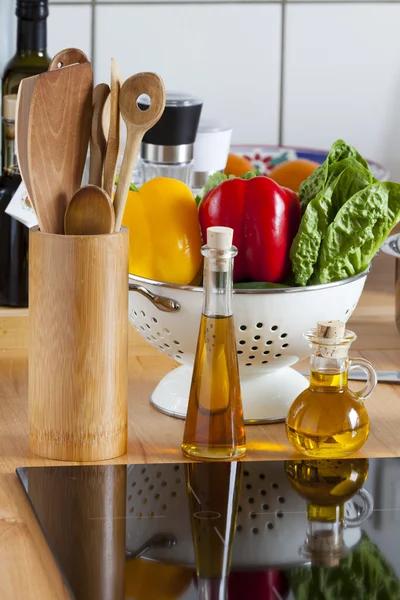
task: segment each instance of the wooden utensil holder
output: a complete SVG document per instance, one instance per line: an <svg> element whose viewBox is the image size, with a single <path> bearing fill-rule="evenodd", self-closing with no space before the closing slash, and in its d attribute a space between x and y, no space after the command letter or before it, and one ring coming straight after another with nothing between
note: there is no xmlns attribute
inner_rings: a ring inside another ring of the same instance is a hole
<svg viewBox="0 0 400 600"><path fill-rule="evenodd" d="M43 457L71 461L88 461L109 459L124 454L127 448L128 312L128 260L129 238L127 229L108 235L80 236L55 235L41 232L37 228L30 230L29 251L29 431L30 451Z"/></svg>

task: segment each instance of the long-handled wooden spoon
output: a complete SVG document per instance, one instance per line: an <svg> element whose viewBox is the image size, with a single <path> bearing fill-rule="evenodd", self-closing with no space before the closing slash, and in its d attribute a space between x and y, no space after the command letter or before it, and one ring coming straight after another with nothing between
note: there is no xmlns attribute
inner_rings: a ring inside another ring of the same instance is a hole
<svg viewBox="0 0 400 600"><path fill-rule="evenodd" d="M110 93L110 89L108 85L104 83L100 83L94 88L93 97L93 109L90 144L90 160L89 183L101 187L102 183L102 178L103 168L107 144L103 126L103 112L106 101Z"/></svg>
<svg viewBox="0 0 400 600"><path fill-rule="evenodd" d="M144 72L135 75L126 80L121 89L120 98L120 110L127 127L127 140L120 172L114 201L115 215L115 231L120 231L128 191L140 144L144 135L160 118L164 111L166 96L163 80L155 73ZM137 102L142 93L148 95L150 99L150 107L144 111L139 108Z"/></svg>
<svg viewBox="0 0 400 600"><path fill-rule="evenodd" d="M64 226L65 234L70 235L93 235L108 234L114 231L115 222L113 205L107 193L102 189L93 185L88 185L80 188L74 195L68 205L65 215Z"/></svg>
<svg viewBox="0 0 400 600"><path fill-rule="evenodd" d="M51 71L67 66L75 64L89 63L89 59L84 52L76 48L67 48L57 53L53 58L49 66L48 70Z"/></svg>
<svg viewBox="0 0 400 600"><path fill-rule="evenodd" d="M118 157L120 146L120 120L119 99L122 82L120 71L117 63L115 59L111 59L111 92L105 110L109 110L110 115L108 136L104 170L104 188L111 198L114 188ZM107 105L109 101L109 109Z"/></svg>

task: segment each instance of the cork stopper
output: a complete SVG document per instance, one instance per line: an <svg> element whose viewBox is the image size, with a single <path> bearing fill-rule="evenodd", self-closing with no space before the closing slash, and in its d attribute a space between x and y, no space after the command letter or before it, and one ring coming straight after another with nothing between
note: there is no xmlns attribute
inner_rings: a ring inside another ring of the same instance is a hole
<svg viewBox="0 0 400 600"><path fill-rule="evenodd" d="M339 341L343 339L345 331L345 323L341 321L335 320L336 321L322 321L318 322L317 327L317 338L323 338L328 339L334 341Z"/></svg>
<svg viewBox="0 0 400 600"><path fill-rule="evenodd" d="M343 536L342 531L337 532L328 530L324 531L318 531L307 537L307 549L310 555L311 561L313 566L319 566L334 567L339 565L340 561L344 554L343 547Z"/></svg>
<svg viewBox="0 0 400 600"><path fill-rule="evenodd" d="M208 247L213 249L220 250L227 250L231 249L232 245L233 233L233 229L228 227L215 226L207 228L207 243Z"/></svg>
<svg viewBox="0 0 400 600"><path fill-rule="evenodd" d="M17 94L11 94L3 96L3 108L2 110L3 114L3 118L11 121L15 121L16 115L16 110Z"/></svg>

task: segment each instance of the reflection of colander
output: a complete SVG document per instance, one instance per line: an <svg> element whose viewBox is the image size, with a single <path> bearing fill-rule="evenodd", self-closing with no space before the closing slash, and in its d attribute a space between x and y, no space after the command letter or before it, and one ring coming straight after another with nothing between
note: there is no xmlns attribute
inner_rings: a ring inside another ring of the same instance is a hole
<svg viewBox="0 0 400 600"><path fill-rule="evenodd" d="M308 354L308 345L301 335L321 320L335 319L348 321L359 299L367 276L365 272L352 278L331 284L298 288L258 290L234 290L233 307L236 329L237 348L242 388L244 415L247 422L270 422L283 420L291 403L307 385L307 379L289 367ZM186 416L188 398L202 307L202 288L166 284L130 275L129 316L131 322L140 334L156 348L175 359L183 365L165 376L153 392L151 400L154 406L168 414L182 418Z"/></svg>
<svg viewBox="0 0 400 600"><path fill-rule="evenodd" d="M244 467L237 519L236 531L233 545L232 568L240 569L265 568L301 564L307 561L300 554L300 549L304 543L307 527L305 502L293 489L286 477L283 463L276 462L246 463ZM129 553L136 555L138 548L142 557L172 564L194 566L194 554L184 465L168 465L146 466L137 465L128 467L127 492L127 528L126 543ZM345 514L348 525L344 534L344 541L347 548L355 547L361 537L359 526L372 511L372 499L368 502L363 497L365 490L360 490L363 508L359 511L353 499L345 504Z"/></svg>

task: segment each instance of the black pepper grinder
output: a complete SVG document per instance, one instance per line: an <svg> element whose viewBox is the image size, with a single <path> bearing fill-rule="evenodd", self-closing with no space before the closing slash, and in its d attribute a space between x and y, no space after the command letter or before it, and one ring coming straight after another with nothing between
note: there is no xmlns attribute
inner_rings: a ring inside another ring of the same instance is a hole
<svg viewBox="0 0 400 600"><path fill-rule="evenodd" d="M142 142L140 152L144 182L157 177L167 177L180 180L190 186L193 166L194 146L202 108L202 100L188 94L177 92L167 92L165 110L159 121L145 135ZM140 108L145 111L149 104L146 99L140 99L138 103Z"/></svg>

